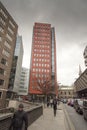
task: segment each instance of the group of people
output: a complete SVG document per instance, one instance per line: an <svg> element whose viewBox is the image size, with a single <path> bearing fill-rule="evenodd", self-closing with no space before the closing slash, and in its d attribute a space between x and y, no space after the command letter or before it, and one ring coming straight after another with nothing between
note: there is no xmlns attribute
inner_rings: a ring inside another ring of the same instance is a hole
<svg viewBox="0 0 87 130"><path fill-rule="evenodd" d="M18 110L14 113L9 129L10 130L22 130L23 126L23 123L25 123L24 130L28 130L28 116L27 112L26 112L22 109L24 108L23 104L21 104L18 106ZM51 107L53 107L54 112L54 116L56 116L57 105L57 101L59 101L55 98L53 99L51 99L50 102Z"/></svg>

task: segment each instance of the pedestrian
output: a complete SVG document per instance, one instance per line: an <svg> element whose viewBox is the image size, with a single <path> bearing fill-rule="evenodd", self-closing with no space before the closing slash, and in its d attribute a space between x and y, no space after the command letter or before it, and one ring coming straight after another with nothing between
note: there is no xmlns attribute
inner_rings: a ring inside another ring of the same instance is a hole
<svg viewBox="0 0 87 130"><path fill-rule="evenodd" d="M53 100L53 104L54 116L56 116L57 104L57 99L55 97Z"/></svg>
<svg viewBox="0 0 87 130"><path fill-rule="evenodd" d="M51 109L53 104L53 99L51 97L50 101Z"/></svg>
<svg viewBox="0 0 87 130"><path fill-rule="evenodd" d="M22 109L24 108L23 104L20 104L17 111L14 113L12 120L10 125L9 130L22 130L23 126L23 122L24 124L24 130L27 130L28 126L28 118L27 113Z"/></svg>

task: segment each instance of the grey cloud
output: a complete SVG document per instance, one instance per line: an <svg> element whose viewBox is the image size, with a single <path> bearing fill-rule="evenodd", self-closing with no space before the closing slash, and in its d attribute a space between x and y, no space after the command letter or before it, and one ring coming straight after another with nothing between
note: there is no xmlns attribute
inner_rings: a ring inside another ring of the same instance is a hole
<svg viewBox="0 0 87 130"><path fill-rule="evenodd" d="M67 44L73 41L78 43L80 39L82 41L83 39L83 42L86 41L87 33L87 4L86 0L14 0L1 0L6 6L9 11L10 11L12 15L15 19L17 22L19 26L24 27L27 29L30 29L32 32L32 29L34 22L47 22L53 24L51 25L55 27L57 33L56 37L58 37L57 39L61 37L62 38L61 40L64 47L64 43Z"/></svg>
<svg viewBox="0 0 87 130"><path fill-rule="evenodd" d="M77 51L82 50L82 52L84 48L87 43L87 0L1 0L2 2L13 17L19 26L19 31L22 35L23 36L23 40L25 51L25 62L26 60L26 54L30 56L30 50L32 42L32 34L33 26L34 22L45 22L50 23L53 27L54 25L56 33L57 51L57 55L58 53L57 59L59 59L59 55L63 62L63 57L61 57L62 49L64 54L68 53L68 50L74 47L74 45L78 45L79 46ZM67 68L71 67L71 63L70 65L69 61L65 61L65 64L69 67ZM77 56L78 61L76 59L75 64L76 67L76 64L80 64L78 62L80 59L80 55L79 57ZM65 67L63 63L63 67L62 65L58 66L61 67L60 69L60 73L62 71L61 69L62 67L66 69L66 65ZM73 56L74 54L76 52L73 52ZM77 71L73 72L76 73L76 72ZM65 77L66 79L66 76Z"/></svg>

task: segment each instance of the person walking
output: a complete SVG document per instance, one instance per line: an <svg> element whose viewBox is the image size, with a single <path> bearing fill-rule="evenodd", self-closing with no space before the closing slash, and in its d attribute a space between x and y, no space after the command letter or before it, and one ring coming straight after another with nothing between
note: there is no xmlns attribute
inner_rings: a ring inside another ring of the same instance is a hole
<svg viewBox="0 0 87 130"><path fill-rule="evenodd" d="M53 102L53 99L51 97L50 101L50 105L52 109Z"/></svg>
<svg viewBox="0 0 87 130"><path fill-rule="evenodd" d="M53 100L53 104L54 116L56 116L57 104L57 99L55 97Z"/></svg>
<svg viewBox="0 0 87 130"><path fill-rule="evenodd" d="M28 126L28 118L27 113L22 109L24 108L23 104L19 104L18 110L14 113L12 120L10 125L9 130L22 130L23 126L23 123L25 123L25 127L24 130L27 130Z"/></svg>

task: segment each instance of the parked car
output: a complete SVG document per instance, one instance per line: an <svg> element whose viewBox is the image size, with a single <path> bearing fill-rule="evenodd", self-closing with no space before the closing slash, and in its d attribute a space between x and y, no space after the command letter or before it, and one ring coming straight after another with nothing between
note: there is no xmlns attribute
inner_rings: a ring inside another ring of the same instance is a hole
<svg viewBox="0 0 87 130"><path fill-rule="evenodd" d="M72 106L73 108L74 103L74 99L68 99L67 105Z"/></svg>
<svg viewBox="0 0 87 130"><path fill-rule="evenodd" d="M67 99L61 99L61 102L66 103L67 103Z"/></svg>
<svg viewBox="0 0 87 130"><path fill-rule="evenodd" d="M67 99L63 99L63 103L67 103Z"/></svg>
<svg viewBox="0 0 87 130"><path fill-rule="evenodd" d="M83 115L85 120L87 120L87 100L84 100L83 103Z"/></svg>
<svg viewBox="0 0 87 130"><path fill-rule="evenodd" d="M72 106L73 108L74 104L74 99L71 99L70 106Z"/></svg>
<svg viewBox="0 0 87 130"><path fill-rule="evenodd" d="M79 114L83 114L83 100L81 99L77 100L75 102L75 108L76 112L81 113Z"/></svg>

